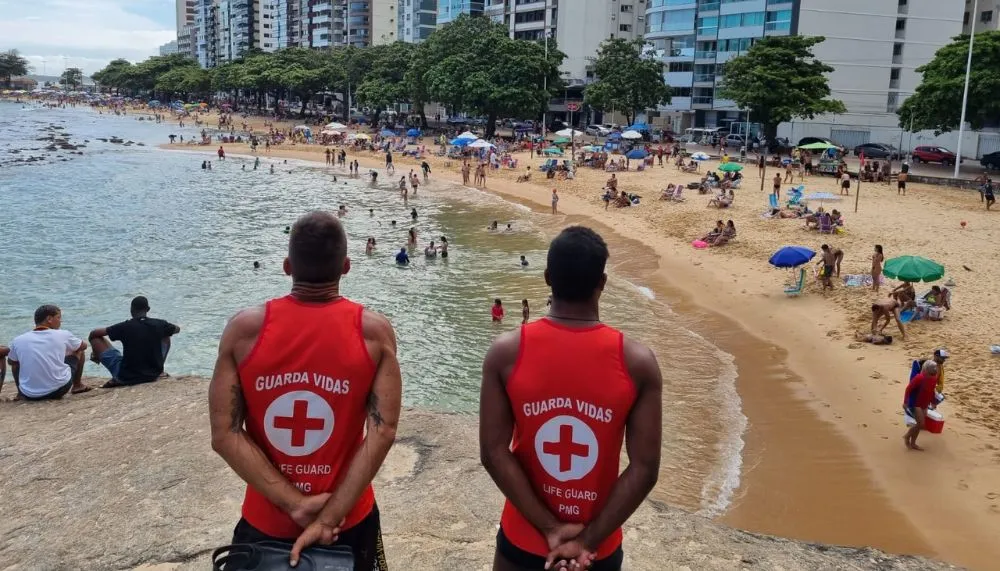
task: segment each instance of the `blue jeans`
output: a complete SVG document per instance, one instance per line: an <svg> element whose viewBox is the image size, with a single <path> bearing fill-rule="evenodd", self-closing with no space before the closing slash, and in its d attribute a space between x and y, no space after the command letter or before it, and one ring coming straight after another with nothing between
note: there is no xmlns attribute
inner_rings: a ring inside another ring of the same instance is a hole
<svg viewBox="0 0 1000 571"><path fill-rule="evenodd" d="M99 358L101 365L107 369L115 380L119 380L119 374L123 358L122 352L113 347L100 354ZM170 342L162 342L162 354L165 361L170 348Z"/></svg>

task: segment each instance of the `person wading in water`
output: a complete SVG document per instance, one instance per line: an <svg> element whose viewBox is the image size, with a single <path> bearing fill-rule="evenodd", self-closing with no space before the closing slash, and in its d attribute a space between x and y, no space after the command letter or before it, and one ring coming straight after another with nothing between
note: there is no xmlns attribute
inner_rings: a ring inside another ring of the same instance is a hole
<svg viewBox="0 0 1000 571"><path fill-rule="evenodd" d="M385 318L339 295L340 278L351 269L344 229L335 215L315 211L302 217L292 226L284 269L293 279L291 294L236 313L224 329L209 392L212 447L247 484L242 516L234 531L233 544L278 541L291 545L291 564L295 566L302 549L316 543L349 546L355 558L355 571L387 570L380 529L380 518L371 483L394 442L400 409L401 379L393 328Z"/></svg>
<svg viewBox="0 0 1000 571"><path fill-rule="evenodd" d="M659 473L661 438L662 376L653 351L599 321L599 299L606 283L605 265L609 254L604 240L591 229L577 226L565 229L550 245L544 277L552 292L552 304L547 317L498 336L485 356L480 404L480 449L482 462L505 497L493 567L495 571L547 570L552 565L600 571L619 571L623 561L621 527L654 487ZM619 475L619 459L623 438L627 443L629 466Z"/></svg>

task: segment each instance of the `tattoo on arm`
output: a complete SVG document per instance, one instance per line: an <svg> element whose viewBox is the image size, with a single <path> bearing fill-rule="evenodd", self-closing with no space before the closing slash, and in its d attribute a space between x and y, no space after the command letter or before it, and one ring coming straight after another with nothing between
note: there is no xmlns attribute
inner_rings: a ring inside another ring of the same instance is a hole
<svg viewBox="0 0 1000 571"><path fill-rule="evenodd" d="M373 392L368 394L367 403L368 415L371 417L372 421L376 428L383 424L384 420L378 408L378 396Z"/></svg>
<svg viewBox="0 0 1000 571"><path fill-rule="evenodd" d="M230 428L231 432L236 433L240 432L243 428L246 417L246 402L239 383L232 385L232 400L231 421Z"/></svg>

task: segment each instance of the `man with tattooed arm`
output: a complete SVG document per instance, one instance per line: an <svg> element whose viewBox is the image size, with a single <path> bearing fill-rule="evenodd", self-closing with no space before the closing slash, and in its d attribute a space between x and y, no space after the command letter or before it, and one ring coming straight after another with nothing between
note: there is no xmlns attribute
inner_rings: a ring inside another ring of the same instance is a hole
<svg viewBox="0 0 1000 571"><path fill-rule="evenodd" d="M394 442L401 403L401 380L393 328L387 319L339 295L339 281L350 269L345 232L336 216L316 211L301 217L292 227L284 270L293 277L290 295L238 312L225 327L209 392L212 447L247 484L242 516L234 531L233 543L280 541L292 544L290 564L296 565L302 550L316 543L349 546L354 554L355 571L387 571L377 508L371 483Z"/></svg>

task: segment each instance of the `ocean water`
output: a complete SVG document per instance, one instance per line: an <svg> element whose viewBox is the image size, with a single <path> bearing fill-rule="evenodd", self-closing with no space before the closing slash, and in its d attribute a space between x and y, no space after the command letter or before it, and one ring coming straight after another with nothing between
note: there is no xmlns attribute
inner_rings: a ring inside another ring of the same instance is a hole
<svg viewBox="0 0 1000 571"><path fill-rule="evenodd" d="M404 207L395 190L397 180L382 173L377 188L321 166L263 157L261 169L254 172L251 159L231 157L223 163L214 159L214 147L200 152L166 152L155 148L172 133L192 138L197 130L121 117L101 116L86 109L45 109L0 101L0 344L31 328L33 309L46 302L62 307L65 327L84 338L89 330L128 318L128 302L135 294L148 296L153 314L181 325L166 367L171 374L211 375L219 336L227 319L239 309L287 293L291 280L280 270L288 240L282 230L305 211L345 206L352 270L341 282L344 294L387 316L396 328L406 405L468 413L477 411L481 361L493 336L520 323L520 300L528 298L533 318L544 314L547 291L543 278L547 238L559 230L560 221L483 192L433 181ZM745 422L735 388L736 371L732 357L683 326L668 304L616 262L624 255L613 248L609 284L602 301L602 319L651 345L657 353L665 378L663 466L655 497L710 516L724 512L739 481ZM417 229L420 247L447 235L451 258L427 260L417 253L410 268L399 268L392 262L410 227ZM51 132L85 145L80 156L65 150L46 151ZM501 298L508 313L506 323L497 327L488 319L492 298ZM371 258L364 254L365 239L374 236L379 248ZM488 232L491 220L512 224L512 231ZM88 362L86 375L107 376L103 369ZM99 141L113 137L135 142L129 145ZM202 171L200 163L213 159L213 171ZM520 254L530 260L527 269L519 265ZM417 221L411 221L410 207L418 209Z"/></svg>

